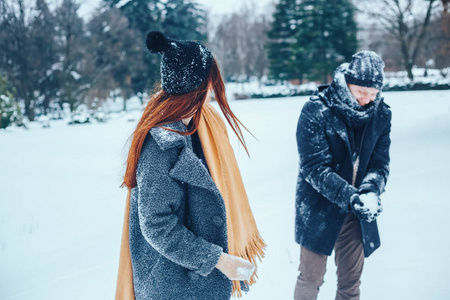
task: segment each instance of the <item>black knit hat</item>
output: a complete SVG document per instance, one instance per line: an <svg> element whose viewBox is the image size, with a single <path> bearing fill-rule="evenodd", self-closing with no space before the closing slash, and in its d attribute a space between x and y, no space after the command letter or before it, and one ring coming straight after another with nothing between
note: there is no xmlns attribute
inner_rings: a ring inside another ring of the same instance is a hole
<svg viewBox="0 0 450 300"><path fill-rule="evenodd" d="M191 41L184 41L176 40L166 37L160 32L153 31L147 34L146 45L149 51L153 53L160 53L162 57L161 62L161 76L162 88L166 93L179 95L184 94L192 91L196 89L208 75L212 65L213 59L211 51L201 44Z"/></svg>
<svg viewBox="0 0 450 300"><path fill-rule="evenodd" d="M383 69L385 65L383 61L375 52L371 51L360 51L352 56L352 60L349 65L347 69L344 73L347 84L352 84L365 87L374 88L381 90L383 86L383 82L384 74Z"/></svg>

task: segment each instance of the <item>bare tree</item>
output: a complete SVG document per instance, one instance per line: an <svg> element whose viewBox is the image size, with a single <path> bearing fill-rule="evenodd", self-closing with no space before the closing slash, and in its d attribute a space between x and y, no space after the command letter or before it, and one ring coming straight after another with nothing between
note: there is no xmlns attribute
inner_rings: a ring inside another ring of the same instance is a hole
<svg viewBox="0 0 450 300"><path fill-rule="evenodd" d="M448 6L449 0L441 0L444 8L441 15L440 22L440 28L436 31L440 33L436 36L437 44L439 45L437 51L437 55L435 61L436 67L441 68L441 73L444 77L448 75L448 73L445 73L444 69L450 67L450 16L448 12Z"/></svg>
<svg viewBox="0 0 450 300"><path fill-rule="evenodd" d="M224 15L212 33L210 41L210 46L221 65L225 77L238 76L243 75L247 77L256 75L259 79L266 74L268 65L266 43L267 45L267 31L269 28L269 19L268 15L256 13L256 8L254 2L250 6L244 5L236 12L230 14Z"/></svg>
<svg viewBox="0 0 450 300"><path fill-rule="evenodd" d="M81 63L85 54L85 50L86 40L84 32L84 23L78 12L80 6L75 0L63 0L60 6L55 9L57 32L57 45L59 49L59 59L61 63L60 69L61 93L60 104L69 103L71 111L75 110L79 104L83 103L83 98L89 87L89 84L83 83L83 78L80 73Z"/></svg>
<svg viewBox="0 0 450 300"><path fill-rule="evenodd" d="M423 46L427 32L427 28L434 14L442 2L435 0L420 1L410 0L381 0L377 1L369 0L364 0L357 3L359 10L363 13L371 17L376 19L393 38L397 43L398 49L402 57L402 63L410 79L414 80L412 69L420 52L423 48Z"/></svg>
<svg viewBox="0 0 450 300"><path fill-rule="evenodd" d="M270 29L270 16L262 14L254 14L255 10L253 6L246 14L252 16L247 33L246 63L245 67L247 75L256 76L260 79L267 73L268 65L267 45L268 41L267 31Z"/></svg>

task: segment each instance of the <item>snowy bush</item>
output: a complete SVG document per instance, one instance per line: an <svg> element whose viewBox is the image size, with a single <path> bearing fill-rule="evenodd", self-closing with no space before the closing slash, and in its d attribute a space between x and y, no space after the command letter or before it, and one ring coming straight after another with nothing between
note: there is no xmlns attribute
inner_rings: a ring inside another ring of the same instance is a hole
<svg viewBox="0 0 450 300"><path fill-rule="evenodd" d="M40 117L39 115L38 122L41 124L42 128L50 128L50 118L46 115L41 115Z"/></svg>
<svg viewBox="0 0 450 300"><path fill-rule="evenodd" d="M445 69L441 70L431 69L415 68L411 71L413 71L414 77L414 81L411 81L407 76L406 71L394 72L389 72L385 73L385 85L383 88L384 91L404 91L427 90L446 90L450 89L450 78L447 78L443 75L446 74L450 68Z"/></svg>
<svg viewBox="0 0 450 300"><path fill-rule="evenodd" d="M92 113L93 118L98 122L101 123L103 123L107 121L109 117L107 113L106 113L102 107L99 107L97 110Z"/></svg>
<svg viewBox="0 0 450 300"><path fill-rule="evenodd" d="M250 81L252 82L227 83L226 88L227 92L231 98L237 100L253 98L273 98L284 97L301 96L310 95L314 92L317 87L317 85L313 82L308 83L300 85L295 85L288 83L283 84L279 84L268 82L263 83L255 81Z"/></svg>
<svg viewBox="0 0 450 300"><path fill-rule="evenodd" d="M296 85L288 82L282 83L271 82L267 80L257 81L250 81L228 82L226 85L227 95L230 99L241 100L239 99L284 97L301 96L307 96L313 94L319 84L312 82ZM443 74L450 73L450 68L442 70L417 68L413 68L414 78L413 82L408 77L406 71L396 72L386 72L385 77L383 91L405 91L428 90L450 90L450 77Z"/></svg>
<svg viewBox="0 0 450 300"><path fill-rule="evenodd" d="M21 111L19 106L13 99L13 93L7 89L7 82L5 78L0 77L0 129L5 128L15 123L21 124Z"/></svg>
<svg viewBox="0 0 450 300"><path fill-rule="evenodd" d="M77 107L77 108L71 115L71 117L68 123L69 125L78 124L82 124L89 123L90 121L90 116L89 111L86 105L84 104L82 104Z"/></svg>

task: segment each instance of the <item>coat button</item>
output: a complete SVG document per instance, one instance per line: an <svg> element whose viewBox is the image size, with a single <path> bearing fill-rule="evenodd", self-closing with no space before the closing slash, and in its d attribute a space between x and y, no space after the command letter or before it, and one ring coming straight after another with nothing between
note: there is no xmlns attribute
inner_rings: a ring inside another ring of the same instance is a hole
<svg viewBox="0 0 450 300"><path fill-rule="evenodd" d="M214 217L213 215L212 221L214 225L218 227L222 226L224 222L223 218L222 218L219 216L215 215Z"/></svg>
<svg viewBox="0 0 450 300"><path fill-rule="evenodd" d="M200 275L196 273L193 271L189 271L188 274L188 278L191 280L196 280L198 279Z"/></svg>

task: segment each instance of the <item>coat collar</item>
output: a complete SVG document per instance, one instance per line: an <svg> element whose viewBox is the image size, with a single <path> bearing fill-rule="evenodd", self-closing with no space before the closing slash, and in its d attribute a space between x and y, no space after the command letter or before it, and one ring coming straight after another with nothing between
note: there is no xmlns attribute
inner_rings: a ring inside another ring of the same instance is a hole
<svg viewBox="0 0 450 300"><path fill-rule="evenodd" d="M365 125L364 136L363 135L364 140L371 139L366 135L370 134L375 135L378 129L380 130L376 124L383 124L388 115L389 106L384 103L384 98L382 98L379 105L377 110L374 115L369 122ZM326 109L322 110L324 116L329 122L333 128L345 143L348 150L350 154L352 153L347 131L346 127L343 121L327 106ZM365 147L368 147L367 143L363 143L362 146L361 153L364 153ZM318 96L315 100L320 101Z"/></svg>
<svg viewBox="0 0 450 300"><path fill-rule="evenodd" d="M171 148L178 147L182 147L186 146L187 142L187 137L175 132L165 129L166 128L177 131L181 132L185 132L188 130L181 120L172 123L166 124L162 126L151 128L150 133L158 145L163 151Z"/></svg>
<svg viewBox="0 0 450 300"><path fill-rule="evenodd" d="M155 127L150 130L150 133L160 148L164 151L173 148L182 148L173 167L169 172L169 176L184 183L210 190L216 193L220 193L207 169L193 151L191 137L187 135L183 135L176 132L170 131L165 128L182 132L186 132L187 130L186 126L180 120L160 127Z"/></svg>

